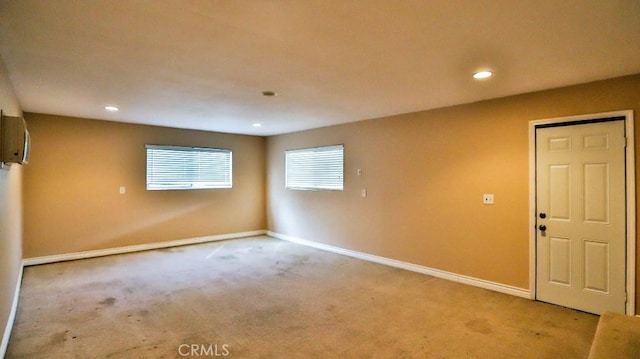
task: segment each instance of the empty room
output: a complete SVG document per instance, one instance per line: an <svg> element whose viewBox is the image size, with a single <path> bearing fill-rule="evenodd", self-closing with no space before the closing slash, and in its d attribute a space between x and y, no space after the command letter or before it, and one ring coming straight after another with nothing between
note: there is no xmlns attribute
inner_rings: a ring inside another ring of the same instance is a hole
<svg viewBox="0 0 640 359"><path fill-rule="evenodd" d="M637 180L640 97L640 4L637 0L526 1L184 0L0 0L0 358L189 358L640 358Z"/></svg>

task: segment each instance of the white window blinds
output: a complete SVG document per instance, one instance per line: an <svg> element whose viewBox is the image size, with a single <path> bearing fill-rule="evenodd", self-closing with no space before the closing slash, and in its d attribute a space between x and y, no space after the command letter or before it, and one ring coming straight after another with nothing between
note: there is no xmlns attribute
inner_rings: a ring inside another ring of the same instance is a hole
<svg viewBox="0 0 640 359"><path fill-rule="evenodd" d="M286 172L286 188L302 190L334 190L343 191L344 149L343 145L329 146L296 150L289 150L285 152Z"/></svg>
<svg viewBox="0 0 640 359"><path fill-rule="evenodd" d="M232 151L225 149L202 148L170 146L146 145L147 159L147 190L176 190L232 188Z"/></svg>

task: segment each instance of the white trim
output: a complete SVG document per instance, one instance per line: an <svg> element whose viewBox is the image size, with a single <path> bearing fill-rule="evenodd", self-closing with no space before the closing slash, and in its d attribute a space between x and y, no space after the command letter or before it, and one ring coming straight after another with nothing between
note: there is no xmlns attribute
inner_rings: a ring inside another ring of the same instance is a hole
<svg viewBox="0 0 640 359"><path fill-rule="evenodd" d="M635 150L634 121L634 114L631 110L625 112L626 134L626 179L627 226L627 314L630 315L635 315L636 291L636 203Z"/></svg>
<svg viewBox="0 0 640 359"><path fill-rule="evenodd" d="M20 267L19 274L14 292L14 295L11 310L6 324L4 333L2 339L0 343L0 358L4 358L7 350L10 337L12 332L13 326L17 312L20 292L23 274L24 264L23 262Z"/></svg>
<svg viewBox="0 0 640 359"><path fill-rule="evenodd" d="M388 258L351 250L316 242L294 237L287 235L274 232L268 230L267 235L273 237L322 250L331 252L389 266L403 269L428 275L460 283L511 295L529 299L529 291L525 289L458 274L410 263Z"/></svg>
<svg viewBox="0 0 640 359"><path fill-rule="evenodd" d="M536 249L536 167L536 160L535 125L531 122L529 122L529 299L536 300L536 268L537 264Z"/></svg>
<svg viewBox="0 0 640 359"><path fill-rule="evenodd" d="M626 244L626 290L627 294L626 315L635 315L635 298L636 288L635 284L636 272L636 262L635 258L636 248L636 211L635 152L634 121L634 115L633 110L618 111L572 116L529 121L529 244L529 257L530 299L536 299L536 251L535 244L536 232L535 227L536 221L535 204L536 200L535 185L535 130L537 126L549 124L614 117L625 117L625 135L627 139L625 158L626 162L625 166L626 174Z"/></svg>
<svg viewBox="0 0 640 359"><path fill-rule="evenodd" d="M241 232L217 235L169 241L144 244L104 249L70 253L55 255L36 257L24 259L24 265L28 266L44 264L81 259L91 258L119 254L180 246L233 239L256 236L264 235L268 232L265 230L258 230L254 231Z"/></svg>

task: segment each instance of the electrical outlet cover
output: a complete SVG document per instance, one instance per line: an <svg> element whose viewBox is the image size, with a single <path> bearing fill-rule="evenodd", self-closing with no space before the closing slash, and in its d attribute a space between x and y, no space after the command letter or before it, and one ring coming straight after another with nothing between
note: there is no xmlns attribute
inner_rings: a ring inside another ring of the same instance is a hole
<svg viewBox="0 0 640 359"><path fill-rule="evenodd" d="M494 204L494 194L483 194L483 204Z"/></svg>

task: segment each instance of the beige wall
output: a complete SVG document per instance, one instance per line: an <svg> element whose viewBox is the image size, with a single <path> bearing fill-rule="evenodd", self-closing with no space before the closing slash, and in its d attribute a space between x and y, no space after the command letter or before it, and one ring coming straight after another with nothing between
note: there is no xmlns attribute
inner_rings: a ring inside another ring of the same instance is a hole
<svg viewBox="0 0 640 359"><path fill-rule="evenodd" d="M17 282L21 268L22 250L22 165L11 165L8 169L0 170L0 341L5 336L5 328L9 318L14 295L17 289ZM0 107L6 115L21 117L22 113L3 62L0 59ZM3 352L0 348L0 356Z"/></svg>
<svg viewBox="0 0 640 359"><path fill-rule="evenodd" d="M264 181L265 175L264 154L265 138L138 125L27 113L26 117L33 142L30 162L24 169L25 222L24 253L25 258L108 248L262 229L266 228ZM162 144L230 148L233 152L233 190L164 191L145 191L146 167L145 144ZM119 186L126 186L126 195L119 194Z"/></svg>
<svg viewBox="0 0 640 359"><path fill-rule="evenodd" d="M267 141L267 185L269 229L279 233L413 263L521 288L529 288L528 147L528 122L532 120L609 111L633 109L636 116L640 116L640 75L452 107L270 137ZM284 188L284 150L340 143L345 145L345 192L290 191ZM482 205L482 193L495 193L495 206ZM367 188L368 198L360 198L361 188ZM640 126L636 126L636 138L640 139ZM358 168L364 170L361 176L355 175Z"/></svg>

